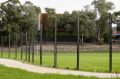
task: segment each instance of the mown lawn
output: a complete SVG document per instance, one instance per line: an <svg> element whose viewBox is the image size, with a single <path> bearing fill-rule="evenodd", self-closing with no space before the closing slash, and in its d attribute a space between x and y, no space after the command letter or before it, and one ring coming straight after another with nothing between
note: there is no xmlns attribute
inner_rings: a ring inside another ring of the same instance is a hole
<svg viewBox="0 0 120 79"><path fill-rule="evenodd" d="M78 76L66 75L62 75L48 74L43 74L28 72L23 70L12 68L7 67L0 65L0 79L99 79L101 78L89 77Z"/></svg>
<svg viewBox="0 0 120 79"><path fill-rule="evenodd" d="M80 53L80 70L84 71L88 71L101 72L108 72L109 68L109 53L107 52L96 52L98 53L92 52L88 52L90 53ZM76 54L74 53L58 53L58 63L57 67L59 68L66 69L76 69ZM54 56L53 53L44 53L43 56L43 65L41 66L52 67L53 67L54 60ZM113 55L113 71L111 72L116 72L116 71L120 73L120 61L119 63L120 57L120 53L118 52L114 52ZM35 54L35 63L33 64L39 65L39 54ZM11 55L11 59L14 59L15 58L15 54L13 52ZM8 53L4 53L4 58L8 58ZM21 56L20 58L20 53L18 53L18 58L16 59L20 60ZM25 53L24 55L24 60L25 58Z"/></svg>

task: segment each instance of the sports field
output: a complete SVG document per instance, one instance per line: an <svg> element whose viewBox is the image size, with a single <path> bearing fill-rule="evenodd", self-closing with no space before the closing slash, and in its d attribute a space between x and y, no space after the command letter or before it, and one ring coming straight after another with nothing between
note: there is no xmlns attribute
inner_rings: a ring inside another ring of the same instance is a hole
<svg viewBox="0 0 120 79"><path fill-rule="evenodd" d="M81 52L80 55L80 70L85 71L103 72L108 72L109 68L109 53L107 52L88 52L90 53L85 52ZM76 53L58 53L57 57L58 61L57 67L59 68L66 69L76 69ZM52 67L53 67L54 59L54 57L53 53L43 53L43 65L41 66ZM113 52L113 71L111 72L120 72L120 61L119 63L120 57L120 53L118 52ZM34 58L35 57L34 63L35 62L34 64L39 65L39 54L35 54ZM14 59L15 57L15 53L11 53L11 59ZM4 53L3 56L4 58L8 58L8 53ZM20 60L21 57L19 56L21 56L19 52L18 55L17 59ZM23 60L24 58L24 62L28 63L29 62L25 61L25 52L23 56L24 56ZM31 61L30 63L32 63Z"/></svg>

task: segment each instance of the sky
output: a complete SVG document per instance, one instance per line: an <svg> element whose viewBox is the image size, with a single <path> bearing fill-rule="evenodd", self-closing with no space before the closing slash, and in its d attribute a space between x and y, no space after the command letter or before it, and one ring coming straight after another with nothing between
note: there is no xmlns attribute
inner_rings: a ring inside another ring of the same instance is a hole
<svg viewBox="0 0 120 79"><path fill-rule="evenodd" d="M66 11L72 12L74 10L82 10L84 6L89 5L90 5L93 0L28 0L31 1L34 5L39 6L40 6L40 7L43 13L44 12L45 12L44 8L48 7L51 8L55 8L57 13L62 13ZM115 8L112 12L116 11L120 11L119 4L120 6L120 0L108 0L106 1L110 1L114 3L115 7ZM23 4L26 0L21 0L19 1ZM7 1L5 0L0 0L0 2Z"/></svg>

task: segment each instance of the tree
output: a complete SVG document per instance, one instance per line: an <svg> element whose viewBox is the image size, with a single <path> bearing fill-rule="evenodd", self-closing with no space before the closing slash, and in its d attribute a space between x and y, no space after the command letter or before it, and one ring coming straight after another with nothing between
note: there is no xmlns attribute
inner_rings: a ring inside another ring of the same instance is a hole
<svg viewBox="0 0 120 79"><path fill-rule="evenodd" d="M70 16L70 23L72 26L72 31L75 36L77 33L77 24L76 26L78 18L80 17L80 13L82 12L78 11L74 11L76 10L72 11L72 14Z"/></svg>
<svg viewBox="0 0 120 79"><path fill-rule="evenodd" d="M115 18L114 23L117 24L117 29L116 27L117 33L120 33L120 11L116 12L114 12L114 14Z"/></svg>
<svg viewBox="0 0 120 79"><path fill-rule="evenodd" d="M104 41L108 40L107 39L103 37L107 35L107 37L109 33L108 32L108 21L107 23L108 19L108 11L113 9L114 8L114 4L111 2L106 2L106 0L95 0L92 2L92 6L93 4L96 11L97 10L99 13L100 17L97 21L97 23L100 25L97 25L98 35L97 33L98 42L101 43Z"/></svg>
<svg viewBox="0 0 120 79"><path fill-rule="evenodd" d="M71 35L72 27L70 21L71 23L70 19L71 15L68 11L66 11L62 14L57 14L58 20L59 18L58 28L64 30L66 33L70 33Z"/></svg>
<svg viewBox="0 0 120 79"><path fill-rule="evenodd" d="M108 11L113 9L114 8L114 4L111 2L106 2L106 0L94 0L92 3L93 6L94 4L94 8L97 9L100 15L105 12L109 12Z"/></svg>
<svg viewBox="0 0 120 79"><path fill-rule="evenodd" d="M59 20L58 19L54 8L45 8L46 14L46 28L45 29L47 30L47 34L49 34L53 35L55 26L55 22ZM51 37L52 37L52 36L51 35Z"/></svg>
<svg viewBox="0 0 120 79"><path fill-rule="evenodd" d="M32 32L33 28L36 28L37 20L38 13L40 12L40 8L33 5L30 1L26 1L22 8L23 8L22 12L21 13L21 24L23 24L21 28L21 31L24 32L28 32L28 31Z"/></svg>
<svg viewBox="0 0 120 79"><path fill-rule="evenodd" d="M0 13L2 14L1 19L1 25L2 25L0 29L2 35L6 36L10 34L11 34L13 42L15 40L15 36L18 32L19 34L19 26L20 28L19 24L20 12L21 12L20 7L21 4L20 4L19 0L8 0L8 1L1 3L1 5L0 10L1 8Z"/></svg>
<svg viewBox="0 0 120 79"><path fill-rule="evenodd" d="M80 22L80 33L82 45L84 42L84 38L95 37L96 29L96 25L95 21L96 17L95 12L92 10L85 10L87 9L80 11L73 11L71 15L70 22L72 25L72 29L74 29L73 32L74 30L74 34L78 34L76 33L77 31L77 26L76 28L77 24L76 26L78 18L79 18Z"/></svg>
<svg viewBox="0 0 120 79"><path fill-rule="evenodd" d="M37 21L36 20L38 19L36 19L39 12L40 12L40 8L36 6L35 6L29 1L28 1L23 5L18 1L20 0L8 0L8 1L1 3L0 10L0 19L1 17L0 26L1 24L0 31L1 33L0 34L5 35L11 34L12 37L10 37L14 39L12 39L14 42L15 38L13 38L16 33L18 38L19 35L17 35L21 32L25 32L32 31L32 27L36 28Z"/></svg>

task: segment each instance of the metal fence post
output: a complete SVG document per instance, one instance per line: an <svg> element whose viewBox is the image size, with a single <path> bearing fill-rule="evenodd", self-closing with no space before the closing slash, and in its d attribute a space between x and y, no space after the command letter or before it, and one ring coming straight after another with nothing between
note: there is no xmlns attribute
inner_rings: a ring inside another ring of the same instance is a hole
<svg viewBox="0 0 120 79"><path fill-rule="evenodd" d="M21 60L23 60L23 52L22 41L23 43L22 38L22 32L20 36L21 42Z"/></svg>
<svg viewBox="0 0 120 79"><path fill-rule="evenodd" d="M54 68L58 67L57 66L57 23L55 21L55 35L54 48Z"/></svg>
<svg viewBox="0 0 120 79"><path fill-rule="evenodd" d="M1 47L1 58L3 58L3 37L2 35L1 44L2 42Z"/></svg>
<svg viewBox="0 0 120 79"><path fill-rule="evenodd" d="M31 41L30 36L30 30L29 33L29 44L28 55L28 60L30 63L30 47L31 43L30 45Z"/></svg>
<svg viewBox="0 0 120 79"><path fill-rule="evenodd" d="M9 55L9 59L10 57L10 47L11 49L10 45L11 47L10 41L11 43L10 38L11 38L9 34L9 51L8 49Z"/></svg>
<svg viewBox="0 0 120 79"><path fill-rule="evenodd" d="M34 39L32 42L32 62L34 65Z"/></svg>
<svg viewBox="0 0 120 79"><path fill-rule="evenodd" d="M109 72L112 72L112 16L109 12L109 39L110 37L109 42Z"/></svg>
<svg viewBox="0 0 120 79"><path fill-rule="evenodd" d="M27 31L26 34L26 56L25 60L27 61Z"/></svg>
<svg viewBox="0 0 120 79"><path fill-rule="evenodd" d="M17 32L15 35L15 59L17 59Z"/></svg>
<svg viewBox="0 0 120 79"><path fill-rule="evenodd" d="M40 65L42 65L42 24L41 26L40 29L41 27L40 32Z"/></svg>
<svg viewBox="0 0 120 79"><path fill-rule="evenodd" d="M79 34L79 18L78 18L77 31L78 31L77 38L77 70L79 70L79 43L80 39Z"/></svg>
<svg viewBox="0 0 120 79"><path fill-rule="evenodd" d="M32 35L32 62L34 65L34 28L33 26Z"/></svg>

